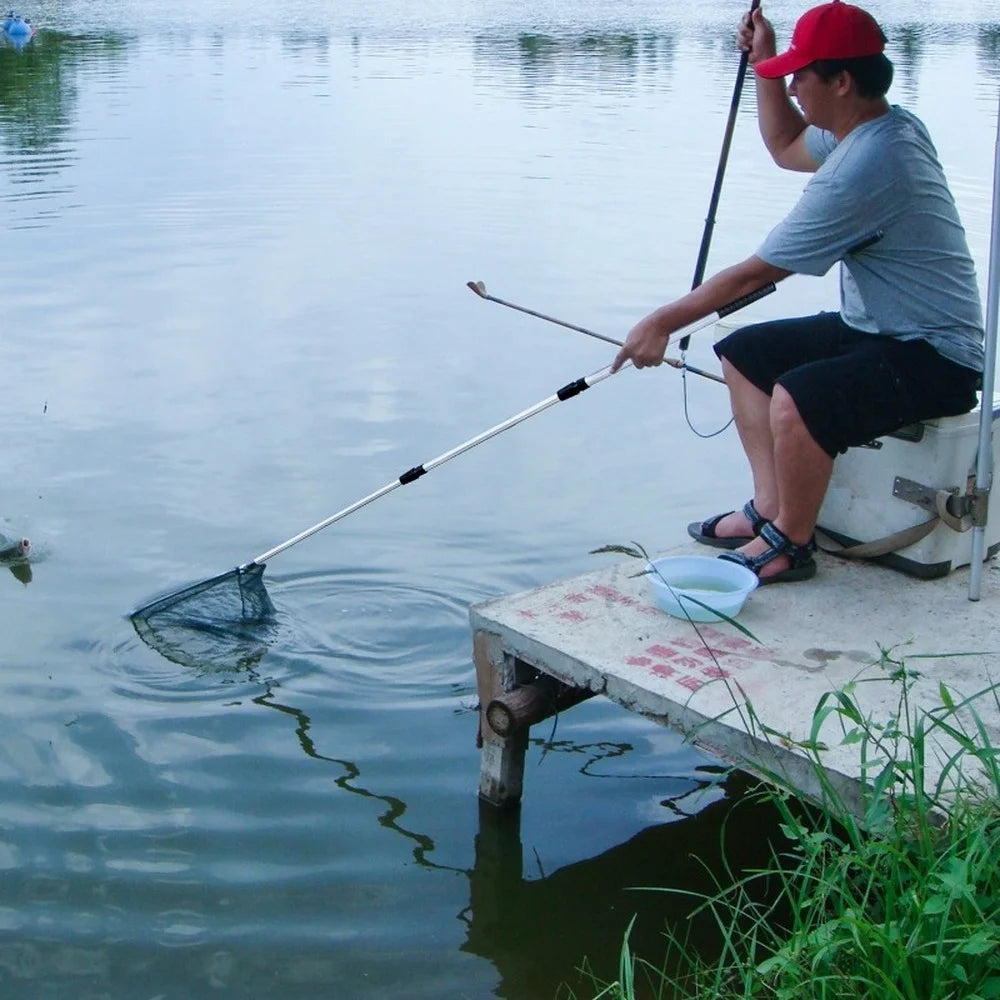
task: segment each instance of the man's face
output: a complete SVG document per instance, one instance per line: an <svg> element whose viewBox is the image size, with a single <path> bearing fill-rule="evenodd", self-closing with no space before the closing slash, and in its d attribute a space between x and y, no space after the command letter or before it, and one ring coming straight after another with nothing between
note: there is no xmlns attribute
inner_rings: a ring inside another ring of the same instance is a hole
<svg viewBox="0 0 1000 1000"><path fill-rule="evenodd" d="M788 91L796 100L808 124L829 129L830 113L839 79L837 75L825 82L810 65L795 72L792 76Z"/></svg>

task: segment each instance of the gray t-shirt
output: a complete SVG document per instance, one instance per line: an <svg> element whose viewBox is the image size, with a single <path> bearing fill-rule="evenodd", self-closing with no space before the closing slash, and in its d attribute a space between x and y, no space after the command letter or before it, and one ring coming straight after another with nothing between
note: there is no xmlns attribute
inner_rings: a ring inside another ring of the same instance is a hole
<svg viewBox="0 0 1000 1000"><path fill-rule="evenodd" d="M946 358L980 371L984 368L984 329L976 275L963 228L934 147L921 120L894 105L888 113L854 128L840 144L829 132L810 126L805 137L808 151L820 164L790 214L770 233L756 253L762 259L785 270L817 276L824 275L835 262L841 261L841 316L847 324L860 330L908 339L925 338ZM852 255L847 251L878 230L883 234L881 241Z"/></svg>

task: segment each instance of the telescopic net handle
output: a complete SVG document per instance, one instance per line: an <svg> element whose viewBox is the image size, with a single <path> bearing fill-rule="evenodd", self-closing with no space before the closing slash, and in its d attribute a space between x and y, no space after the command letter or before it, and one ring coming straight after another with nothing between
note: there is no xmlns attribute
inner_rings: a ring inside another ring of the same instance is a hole
<svg viewBox="0 0 1000 1000"><path fill-rule="evenodd" d="M239 569L243 570L264 563L274 556L402 486L414 482L428 472L558 403L573 398L588 388L614 375L609 365L588 376L577 379L567 384L545 399L492 427L446 452L420 465L413 467L379 489L260 555ZM629 367L627 362L622 368Z"/></svg>
<svg viewBox="0 0 1000 1000"><path fill-rule="evenodd" d="M776 284L771 282L720 308L715 315L721 319L759 300L776 291Z"/></svg>
<svg viewBox="0 0 1000 1000"><path fill-rule="evenodd" d="M588 388L616 374L609 365L588 376L570 382L545 399L492 427L437 457L406 471L396 479L338 512L263 553L238 569L244 571L255 565L261 565L274 556L402 486L414 482L433 469L558 403L572 398ZM775 283L770 283L724 306L716 312L677 331L681 336L687 336L714 323L717 319L729 314L775 291ZM631 363L627 361L619 370L629 367Z"/></svg>

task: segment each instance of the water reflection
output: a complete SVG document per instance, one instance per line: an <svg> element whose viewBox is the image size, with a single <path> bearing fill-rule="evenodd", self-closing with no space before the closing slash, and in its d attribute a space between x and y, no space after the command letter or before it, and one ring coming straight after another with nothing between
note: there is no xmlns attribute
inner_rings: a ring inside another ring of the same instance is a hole
<svg viewBox="0 0 1000 1000"><path fill-rule="evenodd" d="M283 51L292 56L313 56L325 61L331 49L331 38L328 32L295 30L290 33L282 35L281 42Z"/></svg>
<svg viewBox="0 0 1000 1000"><path fill-rule="evenodd" d="M784 841L774 808L748 794L755 782L744 774L731 770L720 781L727 795L707 807L700 801L690 814L682 802L688 796L696 799L705 786L719 783L718 776L707 778L669 804L683 820L648 827L625 842L539 878L525 875L519 810L504 811L480 804L480 828L475 840L475 865L470 877L470 906L464 915L468 933L462 949L489 959L501 975L496 995L509 998L551 997L568 980L570 986L585 984L571 973L584 964L606 980L616 978L619 948L628 925L636 917L630 939L635 953L658 961L664 950L663 930L668 926L708 956L721 945L712 914L695 914L699 894L709 894L734 875L766 864ZM670 893L638 891L644 888L676 890ZM533 808L547 808L543 801Z"/></svg>
<svg viewBox="0 0 1000 1000"><path fill-rule="evenodd" d="M34 36L29 34L17 35L12 35L5 32L2 35L2 43L3 47L11 48L19 51L22 50L33 41Z"/></svg>
<svg viewBox="0 0 1000 1000"><path fill-rule="evenodd" d="M992 23L975 25L975 40L978 57L981 63L980 72L988 76L992 75L995 81L995 74L1000 64L1000 23Z"/></svg>
<svg viewBox="0 0 1000 1000"><path fill-rule="evenodd" d="M15 184L35 184L77 162L70 136L76 123L79 88L78 75L96 63L103 75L110 76L112 66L122 65L129 43L120 36L89 36L45 32L34 37L28 46L0 46L0 146L5 166Z"/></svg>
<svg viewBox="0 0 1000 1000"><path fill-rule="evenodd" d="M924 25L916 24L907 24L894 28L892 36L894 72L892 97L895 102L909 105L917 99L919 80L926 40L926 30Z"/></svg>
<svg viewBox="0 0 1000 1000"><path fill-rule="evenodd" d="M683 894L709 892L717 881L766 862L781 833L772 809L747 794L756 783L744 774L707 763L688 776L655 776L657 787L669 793L658 804L671 821L653 824L597 853L551 870L522 838L520 810L500 810L480 804L469 868L440 857L440 838L447 838L452 821L442 814L429 826L412 823L410 798L381 788L358 758L327 752L312 717L276 679L263 675L254 664L240 666L241 684L259 689L247 701L289 720L294 747L310 760L333 766L332 787L377 808L357 812L358 837L372 821L399 839L413 863L427 874L457 876L467 883L465 907L453 913L465 932L459 951L489 961L498 978L490 994L520 1000L554 996L566 984L581 990L586 980L576 972L585 964L599 976L613 977L623 934L635 916L632 944L641 955L660 956L664 925L689 932L694 943L710 952L718 943L715 926L706 916L692 917L697 901ZM155 915L163 942L198 947L197 956L189 952L188 967L225 956L225 986L247 988L265 970L294 991L304 985L300 977L303 964L314 970L313 988L344 980L351 963L344 944L329 939L329 926L349 904L340 894L337 905L313 910L323 944L298 941L294 954L283 949L281 935L269 933L249 947L227 945L213 925L214 910L247 876L232 873L195 907L181 908L182 891L163 897ZM629 743L556 739L555 728L532 742L542 761L549 755L577 761L576 772L591 779L621 782L623 765L637 752ZM264 909L275 892L295 892L296 906L320 906L312 894L344 893L348 889L325 872L338 854L334 846L317 858L308 893L259 880L243 886ZM268 848L251 840L240 870L263 871L276 862ZM197 871L223 871L226 857L202 852ZM295 797L287 799L290 842L297 834ZM396 903L382 898L369 916L372 920ZM266 799L277 791L261 779L255 793ZM363 871L372 861L363 850L353 860ZM150 970L166 975L160 960L147 955ZM193 856L176 853L189 877ZM432 900L449 885L447 881L425 891ZM671 888L678 893L638 892L636 887ZM331 811L325 808L307 813L312 823ZM100 974L97 952L90 956L93 976ZM545 811L553 804L540 799L531 808ZM333 811L343 822L349 811L335 805ZM650 781L654 776L639 773L624 776ZM167 861L169 844L164 843L159 863ZM270 808L282 810L282 801L271 801ZM378 883L368 891L389 892ZM417 920L411 908L402 919ZM618 761L617 768L600 767Z"/></svg>
<svg viewBox="0 0 1000 1000"><path fill-rule="evenodd" d="M668 33L596 33L556 34L525 32L513 36L490 33L477 35L472 42L475 62L496 69L517 68L526 95L537 95L545 90L554 91L574 80L591 90L617 92L634 87L639 80L667 90L672 84L672 75L677 69L679 45L684 41L684 30ZM917 99L923 60L929 41L938 48L964 46L973 35L981 63L980 73L993 74L1000 62L1000 25L985 24L949 26L944 36L942 26L918 22L903 22L889 26L889 51L896 67L896 101L911 103ZM705 72L726 74L729 63L736 64L732 30L712 25L698 35L699 59Z"/></svg>
<svg viewBox="0 0 1000 1000"><path fill-rule="evenodd" d="M658 77L662 73L669 73L674 62L677 40L675 35L615 33L603 34L586 32L572 35L525 33L514 36L480 35L473 40L473 55L476 62L489 67L517 67L525 96L536 97L547 91L553 91L572 80L572 86L596 88L598 92L619 92L633 87L641 74L658 75L657 86L670 86L670 76Z"/></svg>
<svg viewBox="0 0 1000 1000"><path fill-rule="evenodd" d="M15 579L20 583L26 586L33 580L33 573L30 563L26 560L21 561L8 564L7 567Z"/></svg>
<svg viewBox="0 0 1000 1000"><path fill-rule="evenodd" d="M466 870L436 862L429 857L435 850L435 840L427 834L409 829L400 822L408 809L406 803L399 797L376 792L360 782L362 771L356 762L323 754L318 751L310 733L312 724L308 715L300 709L278 701L271 685L267 682L264 693L252 698L253 703L290 716L295 721L295 735L303 752L307 757L332 763L341 768L343 773L333 780L336 786L345 792L381 803L385 808L376 819L380 826L390 830L412 843L412 858L423 868L462 872Z"/></svg>
<svg viewBox="0 0 1000 1000"><path fill-rule="evenodd" d="M614 977L622 937L635 917L630 941L638 954L656 957L663 953L663 928L671 927L708 955L721 945L717 927L710 913L695 914L699 894L708 894L731 877L766 864L785 843L774 808L751 794L758 782L737 770L707 764L686 779L660 779L677 790L659 804L673 816L673 821L648 826L624 842L546 873L537 854L526 864L530 852L521 838L521 809L498 809L480 802L471 869L436 860L436 837L405 824L408 803L399 796L377 791L364 782L358 762L321 753L312 739L310 717L267 685L252 702L293 719L296 739L306 757L335 764L342 772L334 781L340 790L384 805L376 822L409 842L412 860L425 871L458 873L468 879L468 904L457 916L466 929L461 951L489 960L500 977L493 995L521 1000L556 996L565 985L580 987L586 980L577 973L585 966L599 976ZM627 756L633 749L625 743L533 740L545 752L581 757L579 773L598 778L597 763ZM763 902L768 888L761 883L756 898ZM637 891L642 888L675 890L669 893ZM532 808L549 808L543 800Z"/></svg>

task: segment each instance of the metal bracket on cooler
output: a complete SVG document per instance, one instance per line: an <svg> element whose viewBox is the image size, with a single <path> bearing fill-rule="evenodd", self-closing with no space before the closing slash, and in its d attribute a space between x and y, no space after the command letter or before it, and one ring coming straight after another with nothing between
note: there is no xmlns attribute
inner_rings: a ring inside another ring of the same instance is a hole
<svg viewBox="0 0 1000 1000"><path fill-rule="evenodd" d="M970 495L970 511L973 527L983 528L987 525L990 494L990 488L983 489L977 488L973 488Z"/></svg>
<svg viewBox="0 0 1000 1000"><path fill-rule="evenodd" d="M895 477L892 495L920 507L941 518L943 522L956 531L964 531L972 527L972 515L975 505L972 494L960 495L958 487L939 488L927 486L904 477Z"/></svg>
<svg viewBox="0 0 1000 1000"><path fill-rule="evenodd" d="M893 497L907 501L935 514L938 512L937 499L939 489L935 487L930 487L909 479L897 476L894 480L892 493ZM957 498L958 494L958 487L950 487L945 491Z"/></svg>

